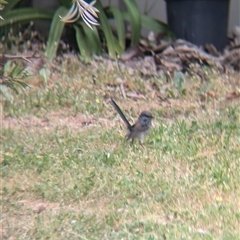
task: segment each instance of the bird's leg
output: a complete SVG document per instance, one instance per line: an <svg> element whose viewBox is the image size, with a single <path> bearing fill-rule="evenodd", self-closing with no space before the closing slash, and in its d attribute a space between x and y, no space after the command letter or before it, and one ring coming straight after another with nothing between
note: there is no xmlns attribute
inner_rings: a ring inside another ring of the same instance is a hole
<svg viewBox="0 0 240 240"><path fill-rule="evenodd" d="M145 148L143 144L143 141L141 140L139 140L139 143L144 150Z"/></svg>

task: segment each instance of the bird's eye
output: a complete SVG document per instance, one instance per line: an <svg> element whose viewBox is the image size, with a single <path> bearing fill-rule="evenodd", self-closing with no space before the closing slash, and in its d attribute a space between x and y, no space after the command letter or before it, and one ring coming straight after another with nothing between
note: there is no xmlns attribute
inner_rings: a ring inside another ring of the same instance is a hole
<svg viewBox="0 0 240 240"><path fill-rule="evenodd" d="M147 122L148 117L145 115L143 117L143 121L146 122Z"/></svg>

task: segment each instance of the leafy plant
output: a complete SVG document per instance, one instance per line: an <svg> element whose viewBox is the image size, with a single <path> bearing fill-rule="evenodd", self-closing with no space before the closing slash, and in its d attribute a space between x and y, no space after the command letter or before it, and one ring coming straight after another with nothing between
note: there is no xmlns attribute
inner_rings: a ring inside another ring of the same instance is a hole
<svg viewBox="0 0 240 240"><path fill-rule="evenodd" d="M183 86L185 79L184 74L181 72L177 72L174 77L173 80L174 86L177 90L180 96L181 95L185 95L186 93L186 89L183 88Z"/></svg>
<svg viewBox="0 0 240 240"><path fill-rule="evenodd" d="M13 61L14 60L10 60L8 61L7 61L3 68L0 72L2 77L0 85L0 96L7 100L11 100L12 96L12 95L9 90L11 90L17 94L19 93L19 90L23 90L29 86L25 81L26 78L31 75L30 72L26 71L26 68L22 63Z"/></svg>
<svg viewBox="0 0 240 240"><path fill-rule="evenodd" d="M0 0L0 4L7 4L7 1L3 0Z"/></svg>
<svg viewBox="0 0 240 240"><path fill-rule="evenodd" d="M7 4L8 3L4 0L0 0L0 12L3 8L3 4ZM1 15L0 16L0 20L4 20Z"/></svg>
<svg viewBox="0 0 240 240"><path fill-rule="evenodd" d="M127 10L125 11L121 11L116 7L112 6L102 7L101 1L97 1L95 5L97 10L101 28L94 26L91 32L82 21L77 21L72 24L75 31L77 43L80 50L81 55L84 59L88 59L92 55L101 53L103 49L101 44L103 37L106 41L106 43L110 57L115 58L123 53L125 49L125 30L124 23L125 21L129 23L131 27L131 45L136 45L139 43L142 26L154 31L155 32L159 32L166 31L166 25L145 15L140 13L135 0L132 1L124 0ZM57 46L63 30L63 23L59 22L58 19L59 14L67 10L61 6L54 15L49 36L48 45L46 50L46 54L49 59L52 60L56 54ZM111 19L115 20L116 32L112 29L109 23ZM71 15L74 20L77 18L72 14L71 14L71 8L68 15ZM66 1L64 5L68 5Z"/></svg>
<svg viewBox="0 0 240 240"><path fill-rule="evenodd" d="M107 51L111 58L115 58L123 53L125 49L125 37L126 35L124 23L127 22L131 27L131 46L139 44L142 26L157 33L166 31L166 25L145 15L140 13L135 0L130 1L124 0L126 7L126 11L120 11L117 7L111 6L103 7L100 0L97 1L93 8L94 2L86 3L86 0L74 0L73 2L70 0L60 0L61 6L57 8L53 15L47 11L31 8L24 8L14 9L21 0L11 0L8 5L6 5L2 12L2 16L5 20L0 22L0 27L5 27L4 35L7 36L10 28L14 23L25 22L29 22L35 20L47 20L51 21L51 26L47 43L46 55L49 60L53 60L56 54L57 50L65 25L72 21L71 26L74 31L78 47L82 58L88 60L93 54L100 54L104 49L104 43L106 43ZM110 26L109 20L115 20L115 29ZM73 17L64 22L65 17L69 16L69 14ZM72 3L72 7L68 10ZM96 25L100 22L100 26Z"/></svg>
<svg viewBox="0 0 240 240"><path fill-rule="evenodd" d="M1 28L6 27L9 31L9 29L13 24L21 22L29 22L35 20L51 20L52 18L52 14L45 10L43 10L32 8L25 8L25 7L17 9L16 6L21 0L9 0L8 3L4 7L1 12L1 16L3 17L4 21L0 21L0 26Z"/></svg>

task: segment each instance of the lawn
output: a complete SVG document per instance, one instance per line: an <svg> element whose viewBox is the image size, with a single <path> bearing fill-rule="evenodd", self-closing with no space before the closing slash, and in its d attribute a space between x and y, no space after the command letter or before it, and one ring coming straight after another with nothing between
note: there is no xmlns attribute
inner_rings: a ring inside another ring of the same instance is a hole
<svg viewBox="0 0 240 240"><path fill-rule="evenodd" d="M202 67L203 78L195 74L176 75L153 71L150 64L144 69L142 62L136 63L133 67L98 57L86 65L70 55L54 64L47 63L45 67L51 74L43 81L38 75L28 80L32 87L17 95L13 93L11 101L4 101L4 114L2 118L1 139L1 171L2 175L1 202L2 207L1 220L2 239L167 239L240 239L240 122L239 73L230 70L223 73L209 67ZM153 128L145 140L143 149L137 142L133 145L124 140L125 126L109 102L112 96L123 110L130 122L134 122L141 110L151 110L154 116Z"/></svg>

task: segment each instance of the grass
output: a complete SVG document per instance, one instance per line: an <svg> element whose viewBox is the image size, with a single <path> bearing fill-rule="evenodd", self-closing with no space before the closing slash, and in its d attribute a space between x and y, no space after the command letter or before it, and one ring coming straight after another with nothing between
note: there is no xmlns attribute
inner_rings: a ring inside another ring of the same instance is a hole
<svg viewBox="0 0 240 240"><path fill-rule="evenodd" d="M3 239L240 239L239 229L240 215L240 111L239 98L229 101L225 97L237 87L236 73L222 75L211 69L206 70L207 77L204 82L193 76L185 76L183 91L174 87L174 79L167 83L163 74L154 74L146 79L141 74L141 68L133 71L123 66L121 72L115 63L99 59L92 61L89 65L85 65L75 59L66 58L58 67L50 66L52 74L45 85L41 83L22 94L15 96L12 102L4 102L5 116L2 121L2 158L1 162L2 184L2 214L1 219ZM114 97L132 122L141 110L150 108L155 117L154 126L146 140L144 149L138 144L132 145L124 141L124 126L108 102L110 96ZM120 83L123 79L126 94L136 94L140 97L136 100L129 98L125 100L121 96Z"/></svg>

